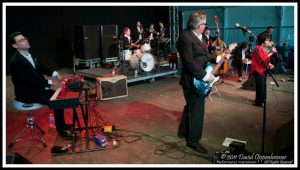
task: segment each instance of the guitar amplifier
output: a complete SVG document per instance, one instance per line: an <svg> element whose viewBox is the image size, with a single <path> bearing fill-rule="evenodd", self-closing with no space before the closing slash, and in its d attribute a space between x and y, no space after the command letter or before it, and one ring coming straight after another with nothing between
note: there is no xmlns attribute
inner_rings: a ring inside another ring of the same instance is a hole
<svg viewBox="0 0 300 170"><path fill-rule="evenodd" d="M100 77L96 78L97 82L97 98L101 100L108 100L117 98L126 97L128 96L127 77L123 75L117 75L113 77Z"/></svg>

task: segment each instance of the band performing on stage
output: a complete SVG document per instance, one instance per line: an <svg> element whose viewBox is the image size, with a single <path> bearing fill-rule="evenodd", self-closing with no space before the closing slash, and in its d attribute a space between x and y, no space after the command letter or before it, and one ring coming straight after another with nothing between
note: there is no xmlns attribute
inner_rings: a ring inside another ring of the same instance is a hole
<svg viewBox="0 0 300 170"><path fill-rule="evenodd" d="M42 42L38 43L39 34L34 36L26 29L17 27L8 34L9 46L14 53L7 62L9 73L11 100L7 107L12 110L7 119L23 119L26 124L18 133L9 134L11 130L20 127L7 120L9 139L5 141L11 141L7 148L14 149L27 128L30 130L29 136L32 141L36 135L43 146L38 152L48 149L54 155L88 152L97 150L114 149L121 146L121 141L125 141L124 149L117 150L113 155L128 157L124 153L132 142L147 136L148 140L138 144L140 148L147 148L150 143L161 142L164 146L155 150L155 155L169 154L170 158L185 157L186 154L197 155L211 161L212 155L215 160L223 146L229 147L230 153L244 151L239 155L248 154L245 148L246 140L256 149L255 140L257 135L244 135L248 132L256 133L263 128L263 149L266 114L266 104L273 103L279 104L274 88L279 85L272 74L287 73L285 69L291 57L290 40L282 35L272 35L274 29L281 31L278 26L256 25L252 27L257 33L238 23L229 27L226 19L218 11L207 11L201 9L182 14L182 22L175 27L173 21L161 16L142 18L142 14L136 17L132 17L130 21L111 20L92 25L73 25L75 34L74 39L67 45L60 39L55 39L55 43L51 44L54 39L47 40L41 35ZM274 117L274 122L292 115L294 105L290 104L286 98L293 102L294 88L291 83L288 88L282 90L284 94L282 105L287 106L281 114L273 114L275 107L268 108ZM215 140L232 139L233 131L238 131L240 140L234 140L229 143L217 141L222 145L219 149ZM55 47L54 58L41 57L45 47ZM49 114L49 135L43 129L46 121L41 118ZM65 57L61 49L65 46L71 49L71 58ZM60 27L62 32L52 31L68 37L63 31L69 29L67 24ZM70 69L55 64L59 62L62 64L70 59ZM257 121L261 116L264 120L261 128ZM234 125L230 129L225 127L227 121ZM274 92L267 103L267 92ZM33 118L34 113L43 112L38 118ZM118 163L140 162L113 160ZM26 116L19 116L19 111L26 111ZM160 82L154 85L154 79L159 77ZM56 142L65 144L61 147L55 146ZM60 25L68 15L60 18ZM211 98L214 93L218 94L219 98ZM264 111L264 115L258 115L259 110ZM147 130L150 135L138 131ZM183 163L194 163L192 159ZM151 159L150 163L161 162ZM223 82L231 87L221 86ZM251 87L253 92L244 90ZM84 156L79 156L72 159L84 158ZM277 10L278 14L286 9ZM248 115L243 117L247 108ZM282 126L285 122L275 123ZM163 138L154 138L162 134ZM42 111L36 110L46 106ZM149 154L143 155L147 160ZM284 42L282 47L276 46ZM50 132L54 128L52 138ZM213 12L220 14L212 16ZM41 123L42 127L38 126L37 122ZM247 122L250 118L254 122ZM150 84L144 83L146 79ZM271 87L269 82L272 77ZM100 9L112 9L104 7ZM110 110L103 114L104 110ZM136 154L137 158L142 154ZM287 93L289 87L291 92ZM172 155L175 149L176 154Z"/></svg>

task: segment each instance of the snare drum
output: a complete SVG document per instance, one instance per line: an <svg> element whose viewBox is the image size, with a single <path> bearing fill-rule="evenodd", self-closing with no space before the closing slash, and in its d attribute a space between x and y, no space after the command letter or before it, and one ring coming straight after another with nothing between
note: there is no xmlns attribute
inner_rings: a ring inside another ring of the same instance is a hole
<svg viewBox="0 0 300 170"><path fill-rule="evenodd" d="M129 61L131 57L132 53L132 51L130 50L123 50L122 53L122 55L125 60L125 61Z"/></svg>

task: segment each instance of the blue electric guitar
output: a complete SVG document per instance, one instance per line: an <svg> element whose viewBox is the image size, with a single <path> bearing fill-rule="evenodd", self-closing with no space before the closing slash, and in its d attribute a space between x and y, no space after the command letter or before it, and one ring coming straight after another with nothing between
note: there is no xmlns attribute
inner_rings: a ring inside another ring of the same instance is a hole
<svg viewBox="0 0 300 170"><path fill-rule="evenodd" d="M213 85L219 80L219 75L218 77L214 77L214 81L212 82L207 82L200 80L199 80L195 78L193 80L194 85L199 93L202 97L207 97L209 94ZM208 62L205 69L206 72L211 74L214 75L215 73L224 62L227 58L225 56L225 52L224 52L221 58L221 59L217 65L213 68L213 67L212 63ZM232 51L238 45L235 43L232 44L231 43L226 51L227 53Z"/></svg>

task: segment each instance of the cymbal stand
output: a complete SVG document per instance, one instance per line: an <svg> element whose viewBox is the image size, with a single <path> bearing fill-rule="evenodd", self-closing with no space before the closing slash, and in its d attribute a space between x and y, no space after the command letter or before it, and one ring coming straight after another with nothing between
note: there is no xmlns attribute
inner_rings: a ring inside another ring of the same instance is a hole
<svg viewBox="0 0 300 170"><path fill-rule="evenodd" d="M119 50L118 57L118 61L114 68L112 69L116 69L121 70L119 71L123 74L127 74L128 72L128 64L126 63L125 56L122 51L123 51L122 44L120 40L118 43L118 52Z"/></svg>
<svg viewBox="0 0 300 170"><path fill-rule="evenodd" d="M158 59L158 63L157 70L155 71L160 72L160 59L161 61L160 50L159 46L160 42L160 40L157 36L157 51L156 51Z"/></svg>

